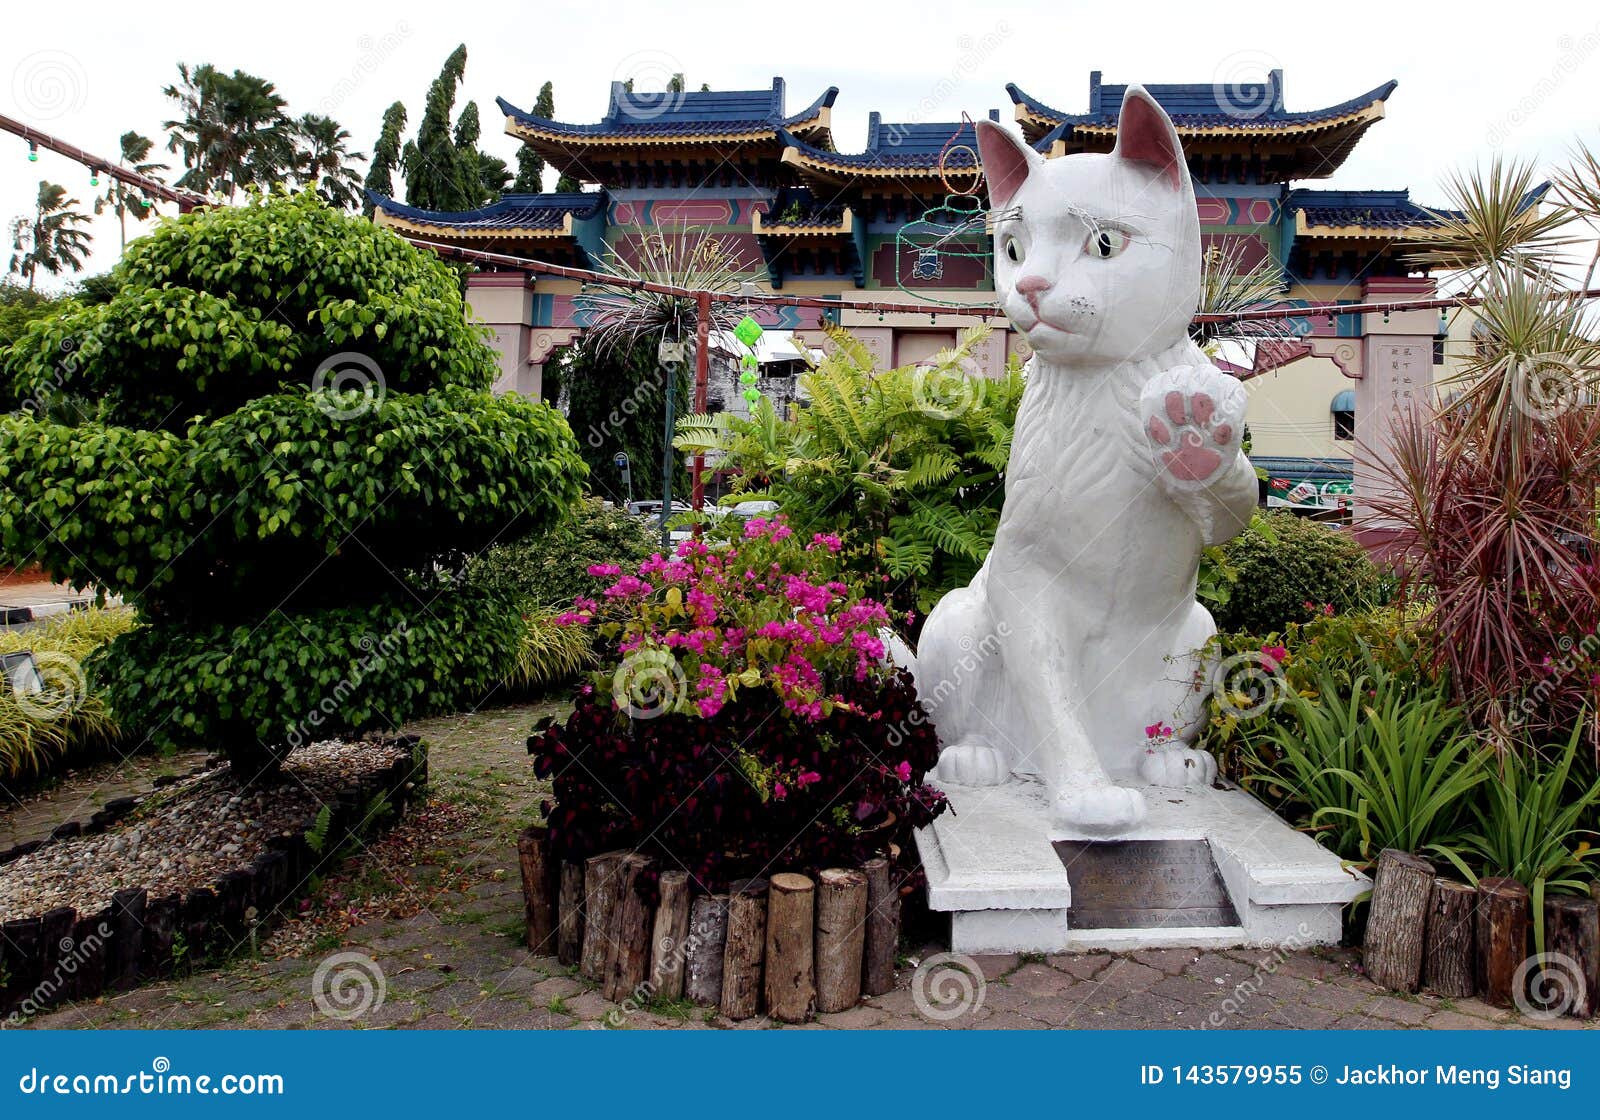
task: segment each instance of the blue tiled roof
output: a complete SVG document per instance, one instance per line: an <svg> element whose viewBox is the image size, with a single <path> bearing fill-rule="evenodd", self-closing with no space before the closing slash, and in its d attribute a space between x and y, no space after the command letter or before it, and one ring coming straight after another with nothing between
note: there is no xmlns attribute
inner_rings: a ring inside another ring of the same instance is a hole
<svg viewBox="0 0 1600 1120"><path fill-rule="evenodd" d="M1350 191L1297 189L1289 192L1285 205L1291 211L1304 211L1307 224L1319 226L1359 226L1397 229L1412 226L1436 224L1436 214L1460 216L1448 211L1431 211L1412 202L1408 190L1354 190Z"/></svg>
<svg viewBox="0 0 1600 1120"><path fill-rule="evenodd" d="M1465 216L1462 211L1422 207L1410 201L1408 190L1359 190L1349 191L1298 189L1289 192L1284 206L1292 213L1295 209L1304 211L1308 225L1329 227L1358 226L1401 229L1410 226L1437 225L1440 219L1459 219ZM1543 183L1528 192L1521 201L1519 211L1537 204L1549 190L1550 183Z"/></svg>
<svg viewBox="0 0 1600 1120"><path fill-rule="evenodd" d="M786 114L784 79L774 78L771 90L664 93L629 92L622 82L612 82L607 112L600 122L589 124L569 124L527 113L499 97L496 101L503 112L513 120L545 132L580 138L590 136L712 135L716 134L773 132L785 127L794 127L816 118L822 109L831 106L839 91L832 86L799 114Z"/></svg>
<svg viewBox="0 0 1600 1120"><path fill-rule="evenodd" d="M1337 105L1306 111L1288 111L1283 106L1283 71L1274 69L1266 82L1158 84L1144 86L1180 129L1223 125L1247 129L1269 129L1286 125L1311 124L1344 116L1389 97L1398 83L1392 80ZM1040 146L1082 125L1115 127L1127 84L1103 84L1100 70L1090 74L1089 111L1073 114L1052 108L1025 93L1014 82L1006 87L1014 102L1033 113L1056 124Z"/></svg>
<svg viewBox="0 0 1600 1120"><path fill-rule="evenodd" d="M465 212L437 212L408 206L371 191L365 194L375 207L393 216L418 223L462 229L561 229L569 212L576 219L590 218L599 212L608 199L604 192L576 192L541 194L507 194L485 207Z"/></svg>
<svg viewBox="0 0 1600 1120"><path fill-rule="evenodd" d="M950 147L944 166L956 169L976 166L978 162L975 125L968 122L922 122L906 123L884 122L878 112L869 113L866 149L860 153L847 154L825 151L788 135L786 141L809 157L843 168L933 168L939 165L941 153ZM991 119L997 118L998 113L991 113Z"/></svg>

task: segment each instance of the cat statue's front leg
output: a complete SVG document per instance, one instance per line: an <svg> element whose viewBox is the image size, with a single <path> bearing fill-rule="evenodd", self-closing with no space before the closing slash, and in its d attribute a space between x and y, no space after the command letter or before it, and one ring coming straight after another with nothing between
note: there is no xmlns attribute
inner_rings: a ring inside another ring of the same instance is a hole
<svg viewBox="0 0 1600 1120"><path fill-rule="evenodd" d="M1254 469L1241 451L1247 396L1240 382L1208 364L1177 366L1154 376L1141 393L1141 421L1151 445L1158 481L1166 493L1196 524L1204 545L1220 544L1236 535L1249 521L1256 507L1258 489ZM1178 745L1149 753L1140 766L1141 776L1152 785L1212 784L1217 772L1215 759L1207 752ZM1185 638L1174 657L1181 665L1214 629L1207 611L1195 602ZM1182 722L1190 725L1179 733L1189 740L1200 722L1198 709Z"/></svg>

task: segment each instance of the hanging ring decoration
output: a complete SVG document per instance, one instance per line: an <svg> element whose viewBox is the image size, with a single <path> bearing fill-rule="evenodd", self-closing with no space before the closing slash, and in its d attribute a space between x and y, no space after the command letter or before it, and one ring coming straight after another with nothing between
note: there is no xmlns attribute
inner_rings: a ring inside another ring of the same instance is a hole
<svg viewBox="0 0 1600 1120"><path fill-rule="evenodd" d="M957 196L975 196L985 180L979 156L973 146L965 143L958 143L963 132L970 126L975 131L975 124L964 110L961 115L961 124L940 151L937 167L943 185L949 194ZM971 181L964 190L951 181L952 170L958 178L963 174L971 176ZM954 167L951 162L956 153L964 153L970 162Z"/></svg>

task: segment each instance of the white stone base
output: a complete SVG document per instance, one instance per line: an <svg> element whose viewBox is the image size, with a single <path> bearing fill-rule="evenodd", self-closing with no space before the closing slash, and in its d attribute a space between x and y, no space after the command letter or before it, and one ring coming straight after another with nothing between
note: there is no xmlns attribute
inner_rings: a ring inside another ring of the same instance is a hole
<svg viewBox="0 0 1600 1120"><path fill-rule="evenodd" d="M1049 952L1168 947L1216 948L1255 945L1295 948L1339 942L1342 907L1371 886L1364 874L1343 868L1338 857L1288 825L1241 788L1141 786L1149 811L1140 827L1111 837L1075 833L1050 825L1043 786L1036 780L1016 778L999 787L944 786L952 808L916 836L927 874L931 909L952 914L952 950L966 953ZM1241 924L1234 926L1133 929L1071 929L1071 889L1065 868L1051 842L1070 839L1123 840L1206 839Z"/></svg>

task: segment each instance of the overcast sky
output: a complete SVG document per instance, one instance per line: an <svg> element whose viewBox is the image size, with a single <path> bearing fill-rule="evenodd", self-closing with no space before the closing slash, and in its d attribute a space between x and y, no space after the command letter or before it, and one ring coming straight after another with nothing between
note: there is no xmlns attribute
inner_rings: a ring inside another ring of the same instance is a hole
<svg viewBox="0 0 1600 1120"><path fill-rule="evenodd" d="M999 108L1011 120L1007 81L1064 112L1086 109L1089 70L1101 69L1107 82L1248 82L1281 67L1288 109L1312 109L1345 100L1393 77L1399 81L1385 120L1371 130L1328 187L1411 188L1418 202L1440 202L1439 181L1450 168L1502 154L1552 164L1576 137L1600 143L1600 8L1558 0L1479 17L1478 8L1398 3L1268 6L1220 3L1014 4L816 0L786 5L738 3L473 3L301 4L282 1L267 5L17 4L8 11L0 52L0 110L99 154L115 157L118 135L131 128L166 143L159 124L170 114L160 87L175 79L178 60L242 69L274 81L294 112L327 112L352 132L356 149L369 153L385 106L400 98L418 121L426 88L450 50L464 40L470 53L463 95L483 108L486 146L512 162L515 149L492 102L497 95L527 108L544 80L554 80L558 118L585 123L601 117L612 78L635 77L640 89L658 88L674 70L719 89L766 87L775 74L787 78L791 113L831 84L841 88L833 119L840 150L860 150L871 109L891 120L953 120ZM64 184L85 203L93 196L86 170L46 152L30 165L23 142L0 133L0 215L7 219L30 209L40 177ZM110 267L119 251L113 218L96 221L93 270Z"/></svg>

